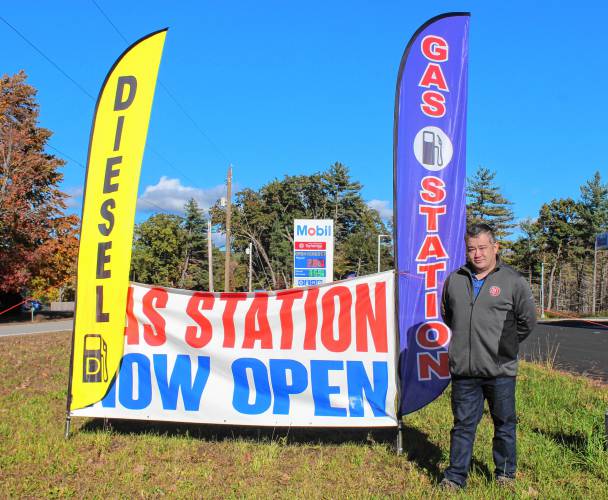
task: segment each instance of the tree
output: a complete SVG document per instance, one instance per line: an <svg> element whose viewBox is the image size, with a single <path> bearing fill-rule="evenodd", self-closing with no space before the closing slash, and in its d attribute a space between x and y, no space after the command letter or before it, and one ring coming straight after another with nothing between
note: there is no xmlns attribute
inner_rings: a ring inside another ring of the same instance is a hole
<svg viewBox="0 0 608 500"><path fill-rule="evenodd" d="M208 289L207 249L206 222L198 205L194 199L190 199L186 204L184 208L185 213L184 217L183 226L185 233L184 260L180 278L179 287L196 290L203 290Z"/></svg>
<svg viewBox="0 0 608 500"><path fill-rule="evenodd" d="M542 261L542 255L541 257L542 248L541 231L537 221L530 219L526 219L520 223L520 228L523 233L511 246L511 251L507 257L507 261L518 269L524 271L528 274L529 285L532 286L532 275L540 273L540 265Z"/></svg>
<svg viewBox="0 0 608 500"><path fill-rule="evenodd" d="M333 219L335 223L335 249L334 274L338 278L349 272L368 273L376 270L376 247L377 235L388 231L377 212L366 205L361 195L361 184L352 180L347 167L338 162L329 167L327 171L304 176L286 176L281 180L276 179L263 186L257 191L246 189L236 193L232 215L233 245L237 255L243 254L249 243L253 244L253 266L254 288L286 289L291 286L293 262L293 220L302 218L319 219ZM224 227L225 221L224 209L217 204L211 210L213 222Z"/></svg>
<svg viewBox="0 0 608 500"><path fill-rule="evenodd" d="M608 184L602 184L600 172L596 171L592 179L588 180L580 189L581 193L580 211L583 230L583 235L589 248L589 254L592 255L596 235L601 232L608 231Z"/></svg>
<svg viewBox="0 0 608 500"><path fill-rule="evenodd" d="M330 204L331 210L329 217L334 219L336 240L343 240L351 233L361 226L361 216L366 207L360 193L362 187L361 183L351 180L348 168L340 162L335 162L326 172L322 174L323 183L323 187Z"/></svg>
<svg viewBox="0 0 608 500"><path fill-rule="evenodd" d="M547 303L547 309L551 309L553 303L555 276L557 270L565 263L581 256L584 252L584 247L582 243L582 237L580 211L580 204L570 198L564 199L555 199L548 203L543 204L539 212L538 225L544 254L550 266Z"/></svg>
<svg viewBox="0 0 608 500"><path fill-rule="evenodd" d="M36 89L26 83L26 74L22 71L12 76L4 75L0 81L0 277L0 292L21 291L43 266L49 271L48 259L52 258L57 249L53 239L58 237L61 242L64 228L76 223L77 219L72 216L65 218L64 213L66 195L57 188L63 177L58 169L66 162L44 151L46 144L52 134L50 130L38 126L39 106L36 100ZM62 282L63 277L49 277L49 281Z"/></svg>
<svg viewBox="0 0 608 500"><path fill-rule="evenodd" d="M588 280L583 279L585 274L590 275L586 295L593 311L597 303L592 305L597 279L594 281L593 265L595 250L595 240L597 235L608 230L608 184L603 184L600 174L597 170L592 179L588 180L580 189L581 193L580 209L581 221L581 235L585 249L582 261L579 266L579 284L580 294L583 295L583 283ZM604 260L600 257L597 261L597 274L600 278L600 293L594 297L599 298L600 308L602 304L602 293L604 289L601 278L605 273Z"/></svg>
<svg viewBox="0 0 608 500"><path fill-rule="evenodd" d="M178 287L180 283L185 255L185 249L187 234L182 226L183 218L177 215L163 214L156 214L136 226L131 270L135 281L169 287Z"/></svg>
<svg viewBox="0 0 608 500"><path fill-rule="evenodd" d="M513 222L514 218L513 212L509 207L512 203L501 194L499 187L494 184L496 173L484 167L479 166L473 178L467 178L467 223L485 223L493 227L499 241L504 244L507 237L511 234L511 229L516 226Z"/></svg>
<svg viewBox="0 0 608 500"><path fill-rule="evenodd" d="M45 256L37 271L36 276L30 280L28 287L31 296L49 301L58 300L74 300L75 295L76 273L79 241L78 237L79 225L77 216L63 217L56 226L51 237L41 246L40 253Z"/></svg>

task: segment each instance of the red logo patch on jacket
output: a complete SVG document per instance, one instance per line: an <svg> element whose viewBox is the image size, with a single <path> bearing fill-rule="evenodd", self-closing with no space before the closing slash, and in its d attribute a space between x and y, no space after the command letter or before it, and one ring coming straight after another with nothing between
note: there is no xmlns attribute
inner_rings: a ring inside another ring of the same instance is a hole
<svg viewBox="0 0 608 500"><path fill-rule="evenodd" d="M501 291L501 289L500 288L496 286L492 286L491 288L490 286L489 292L491 296L496 297L500 295Z"/></svg>

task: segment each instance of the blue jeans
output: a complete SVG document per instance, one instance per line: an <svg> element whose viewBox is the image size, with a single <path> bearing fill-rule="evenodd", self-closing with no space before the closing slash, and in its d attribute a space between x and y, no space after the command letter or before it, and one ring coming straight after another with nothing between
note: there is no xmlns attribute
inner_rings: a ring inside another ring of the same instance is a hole
<svg viewBox="0 0 608 500"><path fill-rule="evenodd" d="M481 378L465 377L453 377L451 402L454 419L454 425L451 432L450 451L450 464L445 473L446 478L462 486L465 485L469 470L477 426L483 414L484 398L488 401L489 410L494 424L493 455L496 476L505 476L514 479L516 470L516 426L515 395L516 377Z"/></svg>

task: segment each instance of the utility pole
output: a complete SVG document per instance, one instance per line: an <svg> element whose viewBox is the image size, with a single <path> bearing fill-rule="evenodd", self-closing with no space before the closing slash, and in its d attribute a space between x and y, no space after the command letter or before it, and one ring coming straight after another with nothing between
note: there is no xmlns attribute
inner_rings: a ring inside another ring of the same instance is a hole
<svg viewBox="0 0 608 500"><path fill-rule="evenodd" d="M232 166L230 165L228 169L227 180L227 194L226 217L226 233L225 256L225 268L224 291L229 293L230 289L230 257L231 235L231 195L232 173Z"/></svg>
<svg viewBox="0 0 608 500"><path fill-rule="evenodd" d="M248 291L252 293L252 242L250 242L248 247L245 252L249 255L249 268L248 279L249 277L248 286Z"/></svg>
<svg viewBox="0 0 608 500"><path fill-rule="evenodd" d="M213 268L212 245L211 219L209 218L207 222L207 236L208 240L207 244L208 258L208 265L209 287L209 291L214 292Z"/></svg>
<svg viewBox="0 0 608 500"><path fill-rule="evenodd" d="M544 301L544 259L541 264L541 281L540 292L541 312L541 318L545 318Z"/></svg>

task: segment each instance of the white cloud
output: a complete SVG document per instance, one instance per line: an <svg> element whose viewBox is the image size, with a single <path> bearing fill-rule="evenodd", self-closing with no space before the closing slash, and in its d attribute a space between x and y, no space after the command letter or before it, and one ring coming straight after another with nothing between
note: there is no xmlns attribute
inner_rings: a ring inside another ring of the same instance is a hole
<svg viewBox="0 0 608 500"><path fill-rule="evenodd" d="M225 185L220 185L206 189L191 187L182 185L180 179L172 179L165 176L162 176L156 185L151 185L146 187L142 196L139 197L137 204L137 209L146 212L152 212L160 210L164 210L169 212L182 214L186 202L192 198L196 201L201 209L205 211L217 201L220 197L225 196Z"/></svg>
<svg viewBox="0 0 608 500"><path fill-rule="evenodd" d="M393 210L388 201L384 200L378 200L374 199L367 202L367 205L371 208L377 210L381 218L385 220L393 218Z"/></svg>
<svg viewBox="0 0 608 500"><path fill-rule="evenodd" d="M68 208L73 207L79 206L82 202L83 188L81 187L72 187L66 189L64 191L67 196L65 200L66 205Z"/></svg>

